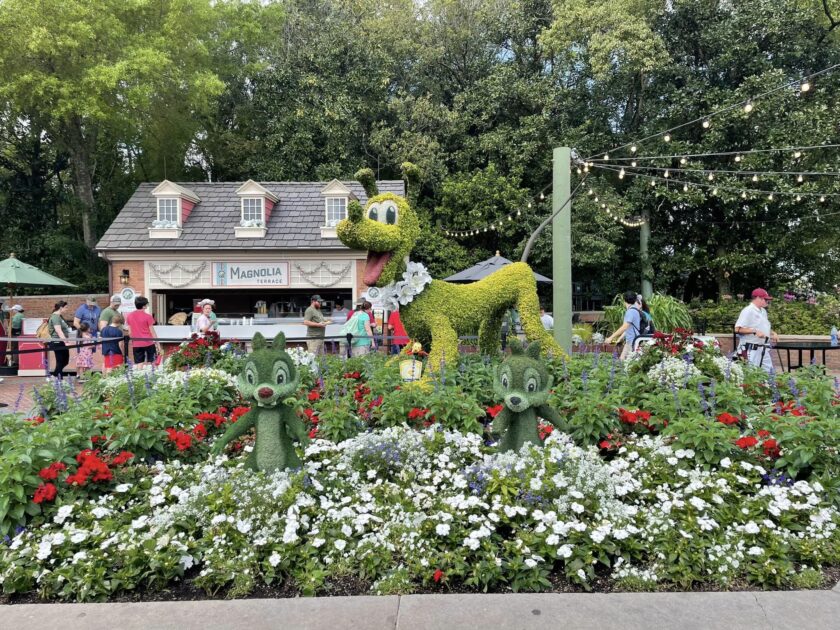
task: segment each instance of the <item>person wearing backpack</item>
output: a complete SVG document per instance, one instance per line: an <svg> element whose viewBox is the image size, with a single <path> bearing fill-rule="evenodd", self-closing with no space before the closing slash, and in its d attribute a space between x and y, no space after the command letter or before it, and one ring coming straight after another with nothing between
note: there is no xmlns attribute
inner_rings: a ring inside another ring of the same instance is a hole
<svg viewBox="0 0 840 630"><path fill-rule="evenodd" d="M622 325L604 342L611 345L624 336L625 340L625 344L620 356L621 361L626 359L632 351L634 343L642 328L642 297L634 291L628 291L623 294L623 298L626 309Z"/></svg>
<svg viewBox="0 0 840 630"><path fill-rule="evenodd" d="M643 297L641 300L641 319L639 333L638 337L652 337L656 331L656 330L650 309Z"/></svg>
<svg viewBox="0 0 840 630"><path fill-rule="evenodd" d="M358 305L356 310L342 329L342 334L350 335L351 356L355 357L365 355L376 349L376 344L371 326L370 315L372 311L372 303L365 301Z"/></svg>

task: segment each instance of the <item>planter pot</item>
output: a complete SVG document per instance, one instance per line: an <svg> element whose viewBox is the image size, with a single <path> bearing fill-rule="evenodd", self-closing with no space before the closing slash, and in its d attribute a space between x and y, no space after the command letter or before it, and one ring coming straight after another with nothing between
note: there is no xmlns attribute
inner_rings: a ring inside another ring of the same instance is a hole
<svg viewBox="0 0 840 630"><path fill-rule="evenodd" d="M423 363L414 359L401 360L399 364L401 378L407 382L416 381L421 378L423 369Z"/></svg>

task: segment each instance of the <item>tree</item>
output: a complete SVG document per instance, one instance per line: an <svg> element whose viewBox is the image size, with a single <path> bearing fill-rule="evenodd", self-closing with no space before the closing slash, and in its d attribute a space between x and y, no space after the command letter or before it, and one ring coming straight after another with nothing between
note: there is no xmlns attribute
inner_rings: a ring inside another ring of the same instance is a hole
<svg viewBox="0 0 840 630"><path fill-rule="evenodd" d="M99 138L107 134L111 142L135 146L157 133L158 155L182 153L194 127L194 114L207 109L223 86L208 65L206 38L214 18L210 0L4 0L0 5L0 30L4 43L0 51L0 101L5 102L13 116L27 119L45 132L69 157L73 188L78 199L84 243L92 250L96 241L92 219L96 201L95 178L98 165L96 159Z"/></svg>

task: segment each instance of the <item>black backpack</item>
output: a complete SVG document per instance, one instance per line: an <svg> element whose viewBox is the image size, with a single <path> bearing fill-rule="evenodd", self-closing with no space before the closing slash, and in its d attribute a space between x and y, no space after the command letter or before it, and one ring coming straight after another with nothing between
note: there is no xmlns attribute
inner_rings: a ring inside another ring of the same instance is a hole
<svg viewBox="0 0 840 630"><path fill-rule="evenodd" d="M652 336L656 331L654 323L651 315L644 311L640 311L640 325L637 330L639 336Z"/></svg>

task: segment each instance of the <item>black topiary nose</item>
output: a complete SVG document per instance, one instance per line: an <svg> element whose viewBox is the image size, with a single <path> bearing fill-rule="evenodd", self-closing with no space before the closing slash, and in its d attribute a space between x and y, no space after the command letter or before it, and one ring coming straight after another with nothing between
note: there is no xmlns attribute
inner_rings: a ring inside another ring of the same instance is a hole
<svg viewBox="0 0 840 630"><path fill-rule="evenodd" d="M521 400L519 397L514 396L510 398L510 401L512 405L517 406L520 404Z"/></svg>

